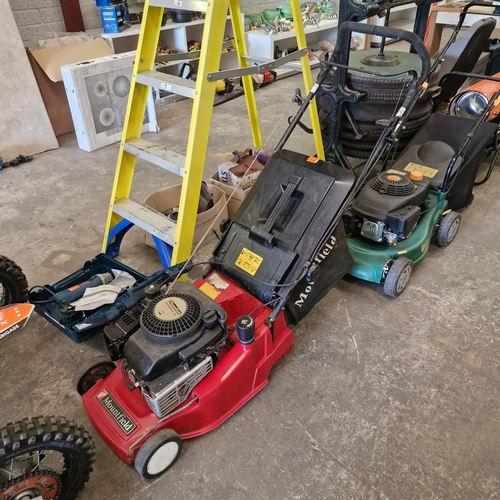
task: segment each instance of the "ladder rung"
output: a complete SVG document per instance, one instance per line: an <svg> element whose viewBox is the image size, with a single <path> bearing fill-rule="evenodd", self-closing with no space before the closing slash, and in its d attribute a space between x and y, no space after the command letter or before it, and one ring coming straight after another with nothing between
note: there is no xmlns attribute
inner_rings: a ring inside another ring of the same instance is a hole
<svg viewBox="0 0 500 500"><path fill-rule="evenodd" d="M151 71L147 71L137 74L136 80L138 83L170 92L190 98L194 98L195 92L195 81L187 79L153 70Z"/></svg>
<svg viewBox="0 0 500 500"><path fill-rule="evenodd" d="M132 154L153 164L170 171L178 175L183 176L184 172L185 157L184 156L141 138L137 138L130 140L124 144L124 150L131 154Z"/></svg>
<svg viewBox="0 0 500 500"><path fill-rule="evenodd" d="M113 212L129 221L168 244L173 246L176 228L176 224L168 218L145 207L127 198L116 201L113 207Z"/></svg>
<svg viewBox="0 0 500 500"><path fill-rule="evenodd" d="M162 7L172 9L185 10L201 12L206 12L207 8L207 0L150 0L150 6L157 7Z"/></svg>

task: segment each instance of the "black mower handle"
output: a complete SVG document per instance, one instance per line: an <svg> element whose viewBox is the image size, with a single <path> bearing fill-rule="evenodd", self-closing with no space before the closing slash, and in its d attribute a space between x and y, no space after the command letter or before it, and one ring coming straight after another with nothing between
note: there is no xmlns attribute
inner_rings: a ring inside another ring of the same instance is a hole
<svg viewBox="0 0 500 500"><path fill-rule="evenodd" d="M338 38L342 40L346 33L347 32L351 33L354 32L369 35L377 36L394 39L407 41L414 49L419 56L422 62L422 74L429 76L431 68L431 62L428 52L420 38L414 33L400 29L381 26L376 26L350 21L345 21L338 28Z"/></svg>

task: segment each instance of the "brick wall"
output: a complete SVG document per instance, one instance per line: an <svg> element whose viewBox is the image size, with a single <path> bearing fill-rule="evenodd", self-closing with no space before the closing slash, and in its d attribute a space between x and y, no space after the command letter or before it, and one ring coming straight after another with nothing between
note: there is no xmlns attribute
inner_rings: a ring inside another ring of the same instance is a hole
<svg viewBox="0 0 500 500"><path fill-rule="evenodd" d="M15 20L23 40L27 44L32 43L34 39L38 39L46 33L55 32L64 32L65 28L59 0L9 0L10 5L14 15ZM85 27L86 30L93 29L101 27L101 23L99 11L95 4L95 0L80 0L80 4ZM129 4L137 3L133 0Z"/></svg>
<svg viewBox="0 0 500 500"><path fill-rule="evenodd" d="M25 44L30 44L42 37L44 34L54 32L64 32L65 28L59 0L9 0L18 29ZM99 10L95 5L95 0L79 0L85 27L86 30L100 28L101 24ZM274 8L279 2L279 0L270 1L260 0L241 0L241 10L246 13L258 13L267 8ZM137 3L137 0L130 0L129 5ZM286 0L283 3L287 4Z"/></svg>

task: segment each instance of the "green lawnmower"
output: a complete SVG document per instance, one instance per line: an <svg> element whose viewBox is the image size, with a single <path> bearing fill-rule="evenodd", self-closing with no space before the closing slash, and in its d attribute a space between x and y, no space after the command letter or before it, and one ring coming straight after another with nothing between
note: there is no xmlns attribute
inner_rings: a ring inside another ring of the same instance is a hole
<svg viewBox="0 0 500 500"><path fill-rule="evenodd" d="M457 211L469 205L473 200L472 190L475 178L487 144L496 133L497 124L484 122L493 101L499 97L497 93L477 121L447 115L433 114L390 169L379 174L366 184L343 218L347 233L349 250L355 262L349 273L358 278L383 285L385 293L391 297L398 297L408 284L413 269L426 259L432 239L439 247L446 247L452 242L458 231L462 217ZM492 164L496 161L498 150L495 139L495 150L491 160Z"/></svg>

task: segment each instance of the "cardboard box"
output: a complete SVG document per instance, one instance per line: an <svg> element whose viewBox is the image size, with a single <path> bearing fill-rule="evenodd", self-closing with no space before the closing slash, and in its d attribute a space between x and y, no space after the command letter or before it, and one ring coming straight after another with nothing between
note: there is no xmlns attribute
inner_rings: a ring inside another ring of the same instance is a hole
<svg viewBox="0 0 500 500"><path fill-rule="evenodd" d="M61 70L74 125L79 147L84 150L90 152L97 149L120 141L121 139L131 84L131 80L136 51L93 59L86 64L77 63L64 66ZM154 103L150 88L143 125L142 132L157 132L157 124Z"/></svg>
<svg viewBox="0 0 500 500"><path fill-rule="evenodd" d="M223 163L218 166L218 178L220 182L226 184L230 185L229 178L229 170L233 167L237 166L237 163L236 163L229 161L224 163Z"/></svg>
<svg viewBox="0 0 500 500"><path fill-rule="evenodd" d="M221 221L228 217L225 192L214 185L208 184L208 187L214 202L214 206L210 209L197 215L193 245L193 249L200 241L210 227L220 234L219 226ZM144 205L154 211L164 215L170 213L172 209L179 206L181 190L182 184L167 187L154 192L145 199ZM211 229L203 241L203 246L216 238L214 233ZM156 247L150 234L146 233L145 244L156 249Z"/></svg>
<svg viewBox="0 0 500 500"><path fill-rule="evenodd" d="M229 201L227 206L228 212L228 217L233 218L236 212L244 199L250 190L250 186L246 189L236 188L227 184L220 182L218 172L215 172L209 179L209 183L216 187L220 189L225 192L226 197Z"/></svg>
<svg viewBox="0 0 500 500"><path fill-rule="evenodd" d="M229 161L218 166L219 181L228 185L244 189L251 187L259 175L264 166L257 161L253 162L250 167L246 164L239 164Z"/></svg>
<svg viewBox="0 0 500 500"><path fill-rule="evenodd" d="M113 51L103 39L89 41L30 51L26 51L36 79L55 134L59 136L73 131L74 127L60 69L63 65L90 60L97 57L112 55Z"/></svg>

